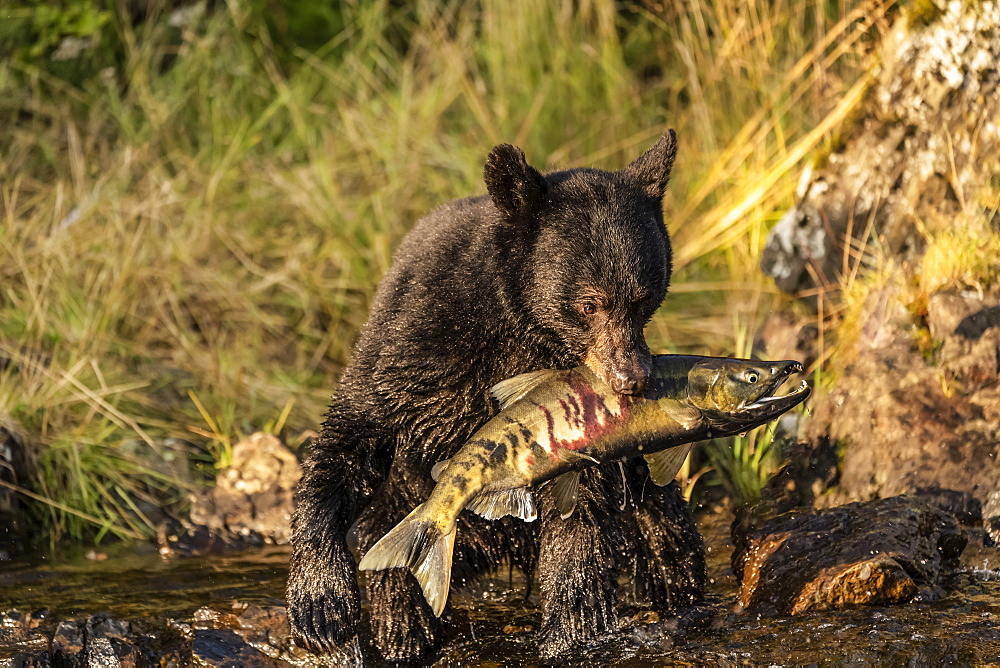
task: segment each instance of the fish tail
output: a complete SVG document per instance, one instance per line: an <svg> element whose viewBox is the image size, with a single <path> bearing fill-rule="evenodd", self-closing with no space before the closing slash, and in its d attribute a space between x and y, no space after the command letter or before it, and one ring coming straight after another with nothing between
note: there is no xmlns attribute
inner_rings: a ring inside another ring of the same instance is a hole
<svg viewBox="0 0 1000 668"><path fill-rule="evenodd" d="M408 567L420 584L425 598L436 616L440 616L447 600L450 583L455 536L455 525L445 526L432 518L422 517L425 504L421 504L369 549L359 564L360 570L380 570L397 567Z"/></svg>

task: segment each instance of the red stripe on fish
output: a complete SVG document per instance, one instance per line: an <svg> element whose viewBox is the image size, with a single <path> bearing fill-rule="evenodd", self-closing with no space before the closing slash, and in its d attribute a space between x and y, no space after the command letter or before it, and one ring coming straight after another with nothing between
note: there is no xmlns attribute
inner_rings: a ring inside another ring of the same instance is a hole
<svg viewBox="0 0 1000 668"><path fill-rule="evenodd" d="M567 397L559 399L563 421L567 427L580 433L579 437L571 439L561 439L556 436L555 417L550 409L543 405L535 404L545 417L547 426L548 448L551 457L556 458L559 449L580 450L599 438L615 431L630 415L631 402L627 396L619 397L619 413L613 412L605 402L605 398L596 392L584 378L578 374L568 374L568 380L571 392Z"/></svg>

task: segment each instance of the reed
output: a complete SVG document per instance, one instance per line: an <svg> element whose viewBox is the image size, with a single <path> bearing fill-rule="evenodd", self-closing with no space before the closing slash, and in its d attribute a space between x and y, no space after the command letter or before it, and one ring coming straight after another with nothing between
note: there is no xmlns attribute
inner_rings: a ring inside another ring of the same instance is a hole
<svg viewBox="0 0 1000 668"><path fill-rule="evenodd" d="M340 3L328 42L310 49L288 44L255 3L217 3L212 11L151 15L139 22L117 13L99 29L120 48L114 66L82 79L60 77L42 60L8 56L0 70L0 109L13 120L0 129L0 418L28 435L37 467L19 486L33 490L32 506L53 539L150 536L153 506L173 507L225 460L231 439L269 425L288 438L318 423L395 246L420 214L451 198L480 192L483 158L498 141L516 142L538 167L621 166L667 127L676 127L682 148L666 206L677 256L672 292L648 330L652 349L725 354L781 299L756 267L766 230L789 204L799 169L851 105L888 5L878 2L769 2L617 3L610 0L416 2L401 8L383 1Z"/></svg>

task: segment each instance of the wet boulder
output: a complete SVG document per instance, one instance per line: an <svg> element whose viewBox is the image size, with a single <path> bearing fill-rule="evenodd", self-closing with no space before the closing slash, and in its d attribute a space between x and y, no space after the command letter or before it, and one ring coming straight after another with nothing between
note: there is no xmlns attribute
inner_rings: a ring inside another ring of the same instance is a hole
<svg viewBox="0 0 1000 668"><path fill-rule="evenodd" d="M92 616L85 624L86 650L85 654L87 666L114 666L122 668L142 668L148 665L143 653L135 644L130 623L106 616Z"/></svg>
<svg viewBox="0 0 1000 668"><path fill-rule="evenodd" d="M277 659L273 659L251 645L234 631L227 629L200 629L194 631L192 658L193 665L225 668L244 666L251 668L270 668L292 665L287 662Z"/></svg>
<svg viewBox="0 0 1000 668"><path fill-rule="evenodd" d="M739 602L745 609L794 614L815 610L829 610L855 606L906 603L922 593L935 591L942 575L955 568L967 541L956 520L950 515L912 496L900 496L864 503L854 503L822 511L792 511L773 518L758 528L735 525L734 543L739 547L733 557L734 571L740 581Z"/></svg>
<svg viewBox="0 0 1000 668"><path fill-rule="evenodd" d="M83 623L77 621L65 620L58 625L52 639L51 646L51 657L53 668L74 668L85 665L85 645Z"/></svg>

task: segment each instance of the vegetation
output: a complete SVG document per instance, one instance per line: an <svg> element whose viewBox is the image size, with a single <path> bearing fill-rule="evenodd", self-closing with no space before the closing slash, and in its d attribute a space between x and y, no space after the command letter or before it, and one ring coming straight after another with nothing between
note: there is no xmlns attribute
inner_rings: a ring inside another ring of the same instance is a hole
<svg viewBox="0 0 1000 668"><path fill-rule="evenodd" d="M767 228L790 203L799 168L864 91L866 55L878 38L889 3L824 1L671 3L582 0L363 2L199 3L137 16L94 0L73 0L71 14L49 15L40 2L0 11L32 26L37 37L12 44L0 70L0 157L0 422L30 442L32 479L17 481L52 539L150 536L150 508L176 504L226 457L230 439L267 426L288 438L316 426L397 242L421 214L449 198L482 192L482 159L496 142L516 142L538 167L621 166L668 127L676 127L682 149L666 206L675 249L673 290L647 333L653 350L730 354L780 298L756 267ZM68 38L85 39L83 50L70 60L51 60Z"/></svg>

